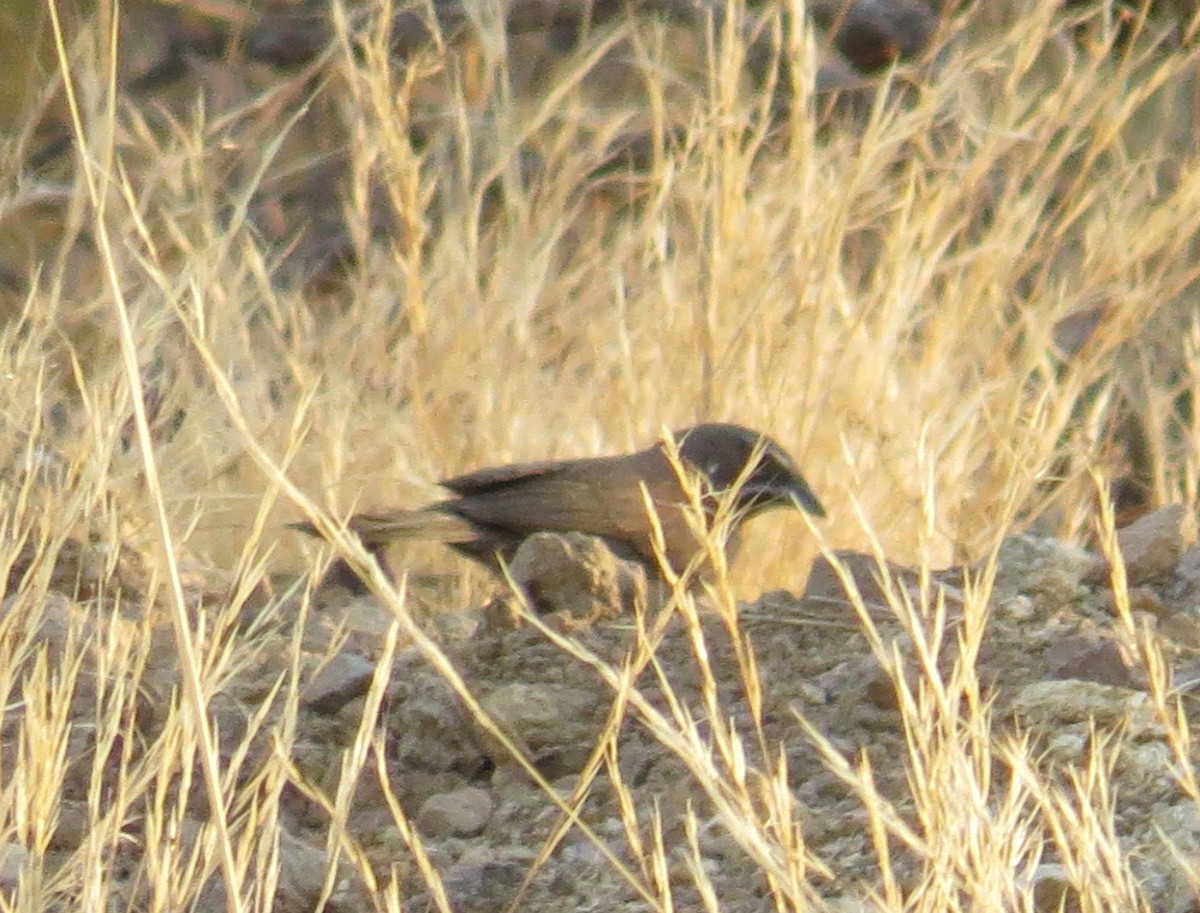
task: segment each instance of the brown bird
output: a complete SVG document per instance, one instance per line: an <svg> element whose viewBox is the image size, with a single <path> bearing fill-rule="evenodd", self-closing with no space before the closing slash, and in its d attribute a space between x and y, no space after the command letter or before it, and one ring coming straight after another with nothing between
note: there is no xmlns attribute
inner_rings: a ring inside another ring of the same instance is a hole
<svg viewBox="0 0 1200 913"><path fill-rule="evenodd" d="M647 449L626 455L527 463L488 468L446 480L440 484L457 496L416 509L353 515L347 525L379 559L384 544L401 539L438 539L495 571L511 560L521 542L536 532L581 532L601 537L618 556L642 563L653 573L659 571L643 486L654 506L663 530L666 559L674 570L682 571L702 547L685 517L688 495L669 459L666 444L660 441ZM703 424L672 434L686 472L698 475L709 523L713 520L719 499L742 481L733 494L733 533L741 522L771 508L795 505L821 518L825 511L788 454L771 438L734 424ZM291 525L314 536L318 531L308 522Z"/></svg>

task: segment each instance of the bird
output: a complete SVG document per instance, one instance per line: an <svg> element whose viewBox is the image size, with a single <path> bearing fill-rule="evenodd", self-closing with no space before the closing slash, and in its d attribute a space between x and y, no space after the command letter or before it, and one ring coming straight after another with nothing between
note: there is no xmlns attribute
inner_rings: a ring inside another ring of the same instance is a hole
<svg viewBox="0 0 1200 913"><path fill-rule="evenodd" d="M356 514L346 524L378 560L385 545L396 540L438 540L499 574L525 539L538 532L578 532L598 536L618 557L634 561L658 577L662 570L654 544L654 529L646 499L652 504L663 533L663 558L674 572L683 572L705 548L685 513L689 493L671 461L668 442L662 439L642 451L611 456L521 463L484 468L440 482L454 496L419 508ZM683 471L700 485L701 503L707 527L713 526L722 497L731 497L732 521L727 551L735 549L737 528L748 519L773 508L796 506L820 519L826 511L787 452L772 438L736 424L705 423L670 434ZM310 535L320 535L310 522L288 524Z"/></svg>

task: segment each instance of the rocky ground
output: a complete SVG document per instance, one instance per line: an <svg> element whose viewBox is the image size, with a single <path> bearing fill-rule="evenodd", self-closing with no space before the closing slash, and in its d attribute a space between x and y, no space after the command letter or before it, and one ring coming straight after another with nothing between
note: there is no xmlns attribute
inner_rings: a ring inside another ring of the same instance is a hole
<svg viewBox="0 0 1200 913"><path fill-rule="evenodd" d="M1112 823L1147 909L1169 913L1197 909L1188 861L1200 853L1200 811L1191 784L1192 747L1164 713L1178 702L1186 726L1200 681L1200 548L1184 541L1185 509L1174 505L1148 515L1121 532L1128 591L1099 554L1034 536L1013 537L1000 552L985 612L970 596L972 572L952 568L928 577L860 555L840 555L863 598L851 599L832 564L816 566L805 593L773 592L728 617L712 599L637 616L628 609L644 586L590 543L554 536L514 569L548 627L514 617L502 601L481 609L439 606L422 624L476 703L474 709L412 638L393 641L393 612L373 597L326 590L309 603L298 589L255 595L228 630L212 619L229 595L198 582L191 596L192 621L214 666L204 694L223 766L240 798L229 811L236 828L279 834L279 881L269 889L280 912L376 909L381 885L394 884L410 911L434 906L437 884L454 911L649 910L638 885L671 892L676 909L702 909L709 888L727 912L775 910L763 845L736 814L738 795L759 795L785 763L786 803L804 843L788 861L805 866L811 893L837 909L862 910L884 879L870 802L852 772L869 762L875 790L908 828L933 839L913 797L921 779L912 693L950 695L948 732L993 748L994 781L980 802L994 808L1023 773L1004 748L1027 736L1029 763L1042 772L1083 770L1102 753L1111 779ZM83 906L88 841L111 826L110 909L148 910L157 873L146 866L148 846L199 843L210 815L193 750L180 748L182 670L172 625L135 567L113 569L83 543L68 543L52 569L31 545L5 569L11 594L44 571L46 596L10 595L0 607L0 800L47 812L23 825L36 839L0 845L0 896L6 905L39 869L66 909ZM283 111L309 106L308 80L330 37L326 18L291 15L247 22L181 16L169 5L142 3L124 37L121 84L143 111L169 110L167 92L189 111L199 82L217 112L282 85ZM336 97L295 128L304 157L328 144L337 151L292 182L266 183L251 208L263 237L296 249L272 279L293 273L313 287L334 281L356 250L339 216L345 132L327 127ZM940 4L865 1L826 22L816 89L852 102L879 66L924 55ZM1067 842L1049 829L1029 875L1039 910L1084 909ZM48 117L30 173L68 168L70 139L59 118ZM640 170L653 148L639 133L617 137L595 172ZM31 243L0 253L0 290L24 308ZM906 891L920 883L925 856L895 840L887 866ZM241 145L264 147L277 136L280 109L264 105ZM197 910L221 907L220 879L206 875ZM440 26L455 36L465 5L439 2ZM150 831L156 801L177 824L170 836ZM961 658L958 645L982 625L979 656ZM45 795L14 795L16 768ZM380 236L398 231L389 210L369 225ZM711 10L708 4L656 3L652 11ZM930 661L924 651L941 620L944 644ZM556 21L544 43L574 38ZM745 21L751 51L761 30L753 15ZM332 845L339 853L333 880L326 879ZM637 691L621 690L622 669ZM968 734L966 719L989 724Z"/></svg>
<svg viewBox="0 0 1200 913"><path fill-rule="evenodd" d="M455 911L648 909L613 860L648 878L653 809L660 816L669 882L680 910L700 905L688 842L726 911L773 909L760 861L722 804L720 781L735 775L721 754L722 727L731 726L743 737L748 784L783 759L798 826L812 858L811 890L843 909L859 909L864 891L879 887L880 868L862 800L816 743L854 765L869 758L878 791L903 816L912 812L913 764L896 680L875 657L868 632L874 627L911 686L924 676L914 644L924 638L887 605L874 558L843 555L862 592L863 623L830 565L817 566L805 594L774 593L740 607L736 626L705 609L689 624L687 612L583 619L549 615L550 627L506 623L504 612L472 611L439 616L430 630L478 703L558 796L577 809L580 823L567 827L562 810L477 718L417 646L400 647L386 666L391 613L372 597L324 596L305 614L295 593L274 599L237 636L239 654L209 702L225 765L248 784L286 749L295 774L277 795L282 861L275 910L312 910L322 892L333 803L357 734L377 735L385 777L359 776L345 831L375 878L398 878L408 909L425 909L429 891L413 846L420 842ZM1116 617L1111 570L1098 555L1048 539L1014 536L1001 550L975 672L992 706L992 745L1017 731L1029 733L1040 763L1083 768L1099 733L1111 739L1117 828L1151 908L1164 912L1194 910L1193 891L1175 854L1200 851L1200 813L1177 776L1175 749L1155 705L1142 646L1153 643L1169 663L1174 691L1186 712L1200 678L1200 546L1186 549L1180 532L1185 510L1176 506L1150 514L1120 533L1128 572L1132 627ZM46 866L66 868L86 836L96 789L111 790L167 737L179 676L169 626L159 621L145 663L102 664L100 649L85 649L73 696L68 760ZM53 593L29 639L61 657L121 635L88 604ZM125 681L139 688L128 743L95 773L97 707ZM138 861L149 836L134 817L122 822L123 908L144 909L146 882ZM1065 868L1052 844L1033 873L1042 909L1074 908ZM363 870L343 861L327 909L360 910L374 906ZM950 645L963 623L964 572L937 574L927 592L941 594ZM619 698L611 680L584 656L630 669L642 701ZM300 699L294 717L276 690L298 656ZM10 708L34 675L38 649L11 673ZM921 860L899 847L890 863L901 879L916 878ZM3 891L13 891L23 851L13 845L5 856ZM22 713L9 712L4 757L18 755ZM180 828L183 835L199 833L205 805L197 793ZM919 600L919 577L893 567L890 584ZM662 734L691 735L708 771ZM5 630L28 608L15 596L6 602ZM134 640L140 606L127 605L127 637ZM955 650L947 645L936 665L948 679ZM758 674L745 673L747 646Z"/></svg>

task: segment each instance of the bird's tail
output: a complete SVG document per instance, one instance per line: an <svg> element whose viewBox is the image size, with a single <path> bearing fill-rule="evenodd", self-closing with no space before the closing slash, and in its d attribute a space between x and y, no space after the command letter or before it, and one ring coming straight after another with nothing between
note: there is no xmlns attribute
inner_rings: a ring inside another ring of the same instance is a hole
<svg viewBox="0 0 1200 913"><path fill-rule="evenodd" d="M451 543L472 541L478 534L468 521L458 516L436 510L417 509L356 514L347 521L347 528L359 536L365 546L376 546L399 540L425 540ZM289 528L296 529L312 536L320 536L314 524L305 521L288 524Z"/></svg>

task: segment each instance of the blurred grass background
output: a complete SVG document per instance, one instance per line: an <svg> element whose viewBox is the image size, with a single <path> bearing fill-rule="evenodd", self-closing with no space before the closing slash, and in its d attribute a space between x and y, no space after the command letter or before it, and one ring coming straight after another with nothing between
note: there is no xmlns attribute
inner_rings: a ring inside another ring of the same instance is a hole
<svg viewBox="0 0 1200 913"><path fill-rule="evenodd" d="M110 304L115 284L130 303L153 408L164 493L192 554L219 569L264 546L251 533L266 483L245 455L182 327L190 326L223 364L262 444L282 457L304 400L303 441L288 469L314 497L338 511L423 502L436 480L480 465L644 447L662 429L711 419L736 421L770 432L795 453L832 513L826 531L833 545L864 548L867 526L895 561L979 559L1011 518L1075 539L1088 533L1093 469L1133 485L1137 505L1194 495L1195 73L1188 21L1172 12L1130 22L1107 4L1001 3L944 12L935 53L874 79L866 104L811 93L828 46L803 17L773 6L756 12L780 36L782 107L750 79L741 37L633 15L600 25L568 47L551 32L506 36L481 12L463 37L392 59L380 15L341 9L328 51L290 68L254 60L254 32L255 14L291 10L288 5L122 4L114 86L108 82L110 4L61 8L83 144L73 139L45 13L17 3L0 9L0 41L26 49L8 59L3 166L10 189L0 219L8 390L4 424L66 467L88 462L99 505L134 543L146 523ZM747 592L801 584L815 549L799 517L756 521L737 569ZM113 273L101 262L77 157L88 156L105 179L103 219L115 242ZM269 504L268 539L277 567L302 566L296 542L273 532L294 513ZM407 566L459 569L440 549L408 555ZM204 48L214 18L232 42L217 55Z"/></svg>

